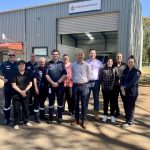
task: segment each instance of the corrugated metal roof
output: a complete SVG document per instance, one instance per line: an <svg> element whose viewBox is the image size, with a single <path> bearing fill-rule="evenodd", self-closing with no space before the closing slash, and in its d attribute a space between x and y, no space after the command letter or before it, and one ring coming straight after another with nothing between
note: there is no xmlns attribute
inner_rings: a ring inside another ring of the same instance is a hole
<svg viewBox="0 0 150 150"><path fill-rule="evenodd" d="M58 1L44 4L40 5L36 5L34 6L28 7L17 9L8 10L4 11L0 11L0 14L5 13L17 11L21 11L22 10L35 8L39 7L43 7L46 6L59 4L69 2L74 1L76 0L58 0Z"/></svg>

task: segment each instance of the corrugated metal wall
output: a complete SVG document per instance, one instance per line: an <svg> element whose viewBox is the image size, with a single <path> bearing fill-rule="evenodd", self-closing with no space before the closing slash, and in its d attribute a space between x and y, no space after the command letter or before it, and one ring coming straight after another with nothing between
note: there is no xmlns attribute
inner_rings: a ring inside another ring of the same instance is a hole
<svg viewBox="0 0 150 150"><path fill-rule="evenodd" d="M25 25L24 18L24 11L22 10L18 11L12 12L10 14L10 12L2 14L0 12L0 35L2 35L2 33L5 33L6 37L15 41L24 41L24 23ZM0 42L3 42L1 38L0 36Z"/></svg>
<svg viewBox="0 0 150 150"><path fill-rule="evenodd" d="M0 35L4 32L7 36L16 41L22 41L26 44L25 51L27 50L27 53L25 53L25 58L26 56L28 60L31 52L32 46L48 46L49 51L54 48L56 47L57 39L56 40L57 26L57 18L69 17L68 4L70 2L65 2L67 3L62 3L45 6L38 7L22 10L12 12L2 13L0 15ZM119 12L120 14L119 22L118 27L119 31L118 34L118 47L117 51L119 51L123 52L123 53L126 58L128 53L129 47L129 40L128 42L129 36L129 29L127 29L131 26L129 25L130 11L129 7L133 1L129 0L102 0L102 7L101 11L95 11L83 13L73 14L69 15L72 16L79 16L87 14L87 15L94 14L115 12ZM0 37L0 42L2 42L2 40Z"/></svg>
<svg viewBox="0 0 150 150"><path fill-rule="evenodd" d="M142 29L143 31L142 27L142 23L141 8L140 1L138 0L132 0L132 3L130 9L131 14L130 18L131 17L130 21L131 21L129 25L130 25L129 30L129 45L128 56L132 54L135 56L137 63L137 65L140 69L142 62L142 43L143 37L142 39L143 34Z"/></svg>

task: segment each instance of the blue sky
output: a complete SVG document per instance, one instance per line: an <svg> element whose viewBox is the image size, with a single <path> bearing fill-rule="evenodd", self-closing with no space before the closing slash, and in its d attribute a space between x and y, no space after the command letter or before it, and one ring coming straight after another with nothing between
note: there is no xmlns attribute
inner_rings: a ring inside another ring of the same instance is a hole
<svg viewBox="0 0 150 150"><path fill-rule="evenodd" d="M4 11L9 10L22 8L27 7L38 5L39 5L52 2L59 1L57 0L0 0L0 11ZM141 0L142 6L142 15L145 16L150 16L150 0Z"/></svg>

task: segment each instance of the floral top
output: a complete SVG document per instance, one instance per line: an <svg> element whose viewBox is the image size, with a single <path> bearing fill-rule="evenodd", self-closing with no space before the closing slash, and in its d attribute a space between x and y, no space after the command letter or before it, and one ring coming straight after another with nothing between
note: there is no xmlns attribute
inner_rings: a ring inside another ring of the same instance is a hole
<svg viewBox="0 0 150 150"><path fill-rule="evenodd" d="M67 66L65 66L65 68L67 73L66 78L64 81L64 87L72 87L73 86L72 75L71 64Z"/></svg>

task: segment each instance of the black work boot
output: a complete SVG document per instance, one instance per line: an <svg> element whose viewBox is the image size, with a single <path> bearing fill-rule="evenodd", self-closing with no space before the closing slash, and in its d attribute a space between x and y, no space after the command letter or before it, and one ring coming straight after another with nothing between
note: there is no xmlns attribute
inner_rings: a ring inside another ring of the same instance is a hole
<svg viewBox="0 0 150 150"><path fill-rule="evenodd" d="M48 124L52 124L52 122L53 116L49 116L49 117L47 121Z"/></svg>
<svg viewBox="0 0 150 150"><path fill-rule="evenodd" d="M63 121L63 119L61 118L57 118L57 123L62 123Z"/></svg>
<svg viewBox="0 0 150 150"><path fill-rule="evenodd" d="M45 119L45 114L44 110L40 110L40 118L41 120L45 120L46 118Z"/></svg>
<svg viewBox="0 0 150 150"><path fill-rule="evenodd" d="M39 115L40 116L39 112L35 112L35 122L37 123L41 123L40 119Z"/></svg>
<svg viewBox="0 0 150 150"><path fill-rule="evenodd" d="M9 125L10 123L10 119L5 119L4 121L4 125Z"/></svg>

